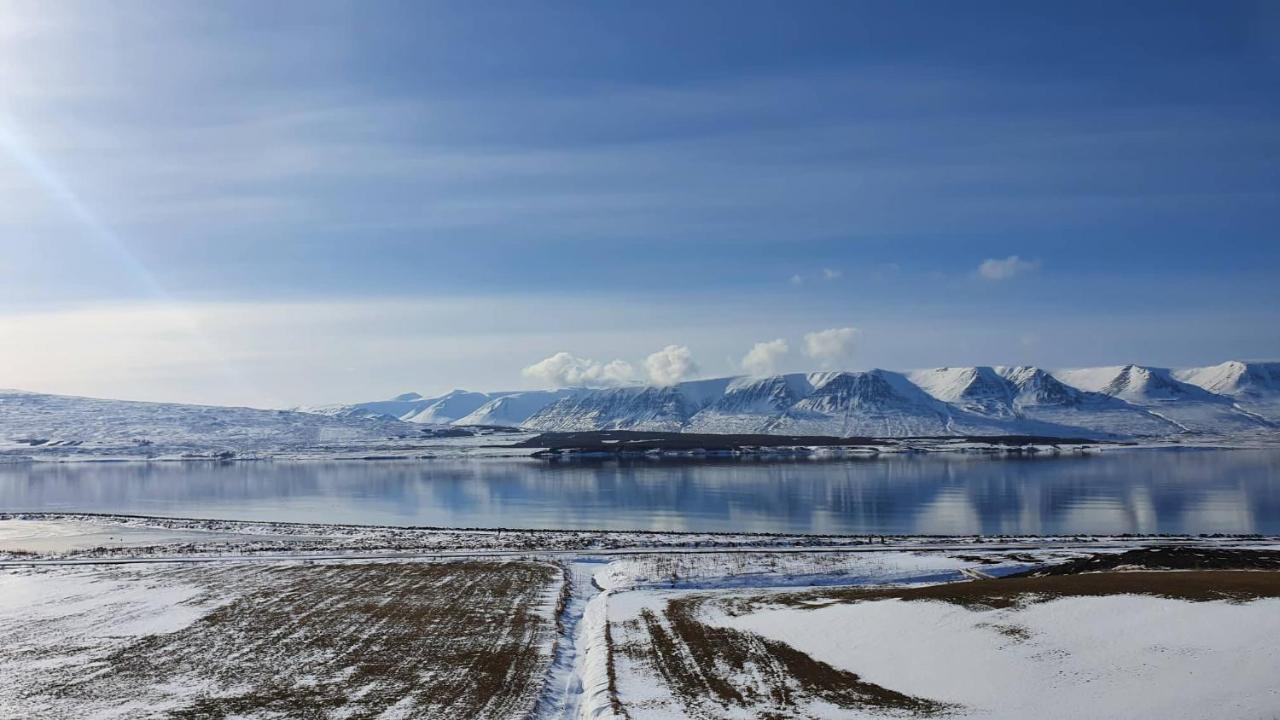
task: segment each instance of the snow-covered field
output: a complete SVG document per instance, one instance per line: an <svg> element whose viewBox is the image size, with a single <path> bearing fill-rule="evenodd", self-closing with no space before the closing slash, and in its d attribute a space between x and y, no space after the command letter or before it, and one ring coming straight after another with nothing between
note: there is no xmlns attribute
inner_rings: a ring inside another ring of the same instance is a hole
<svg viewBox="0 0 1280 720"><path fill-rule="evenodd" d="M0 718L46 718L255 717L524 718L534 709L553 650L562 577L559 569L543 562L461 562L448 563L230 564L11 568L0 572Z"/></svg>
<svg viewBox="0 0 1280 720"><path fill-rule="evenodd" d="M1275 571L1161 572L1092 574L1074 590L1060 581L1052 593L1019 590L1018 581L977 579L942 585L805 592L644 590L607 596L615 696L629 718L734 717L862 718L918 717L1043 718L1274 718L1280 711L1280 652L1273 640L1280 628L1280 586ZM1181 578L1194 578L1189 590L1177 588ZM1125 582L1115 588L1104 585L1114 576ZM975 590L990 587L990 599ZM1217 598L1216 587L1233 597Z"/></svg>
<svg viewBox="0 0 1280 720"><path fill-rule="evenodd" d="M1272 718L1280 711L1274 679L1280 672L1272 638L1280 628L1280 539L1249 537L879 538L645 533L497 532L35 514L0 518L0 542L10 554L0 561L0 717L309 717L754 718L989 717ZM993 579L1066 561L1049 577ZM1205 570L1247 556L1250 570ZM1151 572L1152 566L1196 568L1189 572ZM1115 573L1138 562L1146 571ZM105 537L108 548L85 547Z"/></svg>
<svg viewBox="0 0 1280 720"><path fill-rule="evenodd" d="M740 565L741 558L725 558L721 552L765 551L785 553L826 550L876 555L886 550L1022 553L1033 549L1043 557L1060 558L1067 547L1074 554L1132 547L1135 542L1236 544L1257 537L1209 539L1176 536L940 537L746 533L699 533L628 531L460 529L240 521L54 513L0 513L0 561L25 558L87 560L192 557L308 556L318 554L337 557L378 553L521 553L532 552L603 553L670 552L678 559L620 565L612 571L639 585L641 573L649 573L643 581L666 582L674 571L684 582L711 575L744 575L759 568ZM596 581L618 588L623 580L600 577ZM778 577L777 572L767 572L770 583ZM835 562L828 557L813 563ZM770 554L774 564L784 561Z"/></svg>
<svg viewBox="0 0 1280 720"><path fill-rule="evenodd" d="M858 674L864 681L915 697L928 698L948 707L947 716L995 718L1118 718L1174 720L1272 718L1280 711L1280 644L1280 598L1243 602L1197 602L1140 595L1116 595L1103 597L1068 597L1003 609L975 609L949 603L891 600L839 604L813 609L775 608L735 617L721 614L704 620L712 625L744 631L786 644L832 667ZM878 715L855 709L847 718Z"/></svg>

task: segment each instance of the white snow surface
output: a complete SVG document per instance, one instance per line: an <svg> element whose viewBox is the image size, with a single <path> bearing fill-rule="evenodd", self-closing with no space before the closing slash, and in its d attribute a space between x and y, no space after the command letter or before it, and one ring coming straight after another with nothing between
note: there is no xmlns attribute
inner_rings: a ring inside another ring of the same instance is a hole
<svg viewBox="0 0 1280 720"><path fill-rule="evenodd" d="M1189 433L1226 433L1245 432L1268 426L1269 419L1243 410L1230 397L1178 379L1178 375L1188 375L1185 371L1176 372L1169 369L1127 365L1126 366L1057 371L1057 379L1088 391L1102 393L1124 401L1172 423ZM1271 392L1266 397L1280 400L1280 392Z"/></svg>
<svg viewBox="0 0 1280 720"><path fill-rule="evenodd" d="M1240 410L1254 414L1276 423L1280 423L1280 362L1251 362L1229 361L1219 365L1175 371L1174 376L1183 382L1202 388L1212 393L1232 398Z"/></svg>
<svg viewBox="0 0 1280 720"><path fill-rule="evenodd" d="M518 427L533 414L554 402L570 394L571 390L559 390L555 391L537 391L504 393L487 401L466 415L450 422L457 425ZM415 415L410 421L419 422Z"/></svg>
<svg viewBox="0 0 1280 720"><path fill-rule="evenodd" d="M294 411L105 400L0 390L0 461L30 456L139 457L143 458L329 456L348 454L411 456L422 451L424 432L443 425L519 427L528 431L620 430L881 437L1031 435L1066 438L1270 442L1280 437L1280 364L1231 361L1213 367L1172 370L1135 365L1055 371L1031 367L961 367L899 373L881 370L710 379L672 385L482 393L459 390L431 399L411 392L386 401Z"/></svg>
<svg viewBox="0 0 1280 720"><path fill-rule="evenodd" d="M1280 600L1268 599L1244 603L1184 601L1157 597L1155 596L1069 597L1006 610L972 610L950 603L891 600L833 605L815 609L768 609L737 617L707 614L710 623L748 631L788 644L821 661L858 674L862 679L897 691L960 706L952 716L989 718L994 720L1114 718L1165 720L1219 718L1270 720L1280 714L1280 644ZM863 717L862 713L846 712L839 717Z"/></svg>
<svg viewBox="0 0 1280 720"><path fill-rule="evenodd" d="M1280 430L1280 362L1230 361L1210 367L1175 370L1135 365L1059 370L1022 366L945 367L901 373L885 370L733 377L690 381L668 386L641 386L479 393L458 390L434 399L411 393L390 400L318 409L329 414L388 416L414 422L510 426L539 431L623 430L716 433L899 437L909 436L1012 435L1106 439L1163 439L1193 435L1258 437Z"/></svg>
<svg viewBox="0 0 1280 720"><path fill-rule="evenodd" d="M106 457L245 457L309 450L374 448L422 436L425 427L390 419L326 415L292 411L108 400L0 390L0 459L48 454Z"/></svg>

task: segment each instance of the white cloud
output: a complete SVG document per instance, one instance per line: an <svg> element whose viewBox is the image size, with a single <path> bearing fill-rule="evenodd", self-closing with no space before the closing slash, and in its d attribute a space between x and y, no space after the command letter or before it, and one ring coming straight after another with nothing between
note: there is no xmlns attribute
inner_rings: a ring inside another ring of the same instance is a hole
<svg viewBox="0 0 1280 720"><path fill-rule="evenodd" d="M551 387L582 386L592 387L615 386L630 382L634 377L634 368L628 363L618 359L604 364L594 360L578 357L562 351L548 357L523 369L522 373L525 377Z"/></svg>
<svg viewBox="0 0 1280 720"><path fill-rule="evenodd" d="M698 372L698 368L692 357L690 350L685 346L669 345L661 350L650 355L646 358L645 365L650 382L656 385L665 386L675 384L691 377Z"/></svg>
<svg viewBox="0 0 1280 720"><path fill-rule="evenodd" d="M767 376L777 374L779 363L789 350L787 343L782 339L776 339L772 341L756 343L741 361L742 368L748 373L754 376Z"/></svg>
<svg viewBox="0 0 1280 720"><path fill-rule="evenodd" d="M826 367L832 367L848 359L852 353L854 340L859 331L855 328L846 327L842 328L834 328L808 333L804 337L804 353L809 357L819 361Z"/></svg>
<svg viewBox="0 0 1280 720"><path fill-rule="evenodd" d="M800 286L806 284L807 282L820 280L828 282L834 281L843 277L843 270L825 267L813 275L796 273L791 276L789 282L795 286Z"/></svg>
<svg viewBox="0 0 1280 720"><path fill-rule="evenodd" d="M1020 274L1033 271L1039 268L1041 262L1024 260L1015 254L1003 259L990 258L983 261L978 268L978 274L984 279L994 281L1008 279Z"/></svg>

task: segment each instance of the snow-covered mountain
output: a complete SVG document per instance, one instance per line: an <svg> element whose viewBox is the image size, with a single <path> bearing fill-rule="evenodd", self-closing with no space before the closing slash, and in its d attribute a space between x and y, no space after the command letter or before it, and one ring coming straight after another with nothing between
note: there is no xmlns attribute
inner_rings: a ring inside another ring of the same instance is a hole
<svg viewBox="0 0 1280 720"><path fill-rule="evenodd" d="M935 398L973 414L1008 422L1028 433L1048 435L1079 434L1084 429L1093 433L1114 436L1140 436L1163 435L1179 432L1181 428L1142 409L1105 394L1085 391L1065 385L1043 369L1027 366L1013 367L976 367L944 368L912 372L908 378Z"/></svg>
<svg viewBox="0 0 1280 720"><path fill-rule="evenodd" d="M1215 366L1177 371L1173 375L1183 382L1199 387L1212 393L1231 398L1238 409L1264 418L1271 422L1280 423L1280 362L1253 362L1229 361Z"/></svg>
<svg viewBox="0 0 1280 720"><path fill-rule="evenodd" d="M1022 434L1064 437L1151 438L1203 434L1275 433L1280 429L1280 363L1232 363L1178 371L1134 365L1054 371L1033 367L951 367L900 373L880 369L863 372L831 372L691 381L667 387L644 386L495 393L454 392L436 399L409 395L385 401L333 408L327 412L388 415L412 421L515 426L544 431L628 430L869 436Z"/></svg>
<svg viewBox="0 0 1280 720"><path fill-rule="evenodd" d="M1179 380L1172 370L1134 365L1059 371L1056 376L1064 382L1085 390L1102 393L1143 409L1155 416L1174 424L1186 432L1197 433L1232 433L1249 431L1266 424L1260 418L1240 410L1231 398Z"/></svg>
<svg viewBox="0 0 1280 720"><path fill-rule="evenodd" d="M1065 385L1048 372L1037 367L1021 366L996 368L998 374L1012 386L1014 412L1022 418L1125 437L1161 436L1182 431L1178 426L1143 409L1106 394L1086 391Z"/></svg>
<svg viewBox="0 0 1280 720"><path fill-rule="evenodd" d="M457 389L441 396L428 398L416 393L407 393L385 400L350 404L295 408L299 411L338 416L373 417L423 424L489 425L518 426L531 415L551 403L575 391L572 390L546 390L495 392L477 392Z"/></svg>
<svg viewBox="0 0 1280 720"><path fill-rule="evenodd" d="M790 407L768 426L768 431L781 434L838 435L847 436L904 436L982 434L1011 434L1017 431L936 399L900 374L878 369L866 372L819 373L809 377L814 391Z"/></svg>
<svg viewBox="0 0 1280 720"><path fill-rule="evenodd" d="M473 411L452 423L459 425L479 425L517 427L523 424L530 416L557 401L574 393L574 390L556 390L552 391L536 391L501 393L486 402ZM410 420L417 422L416 418Z"/></svg>
<svg viewBox="0 0 1280 720"><path fill-rule="evenodd" d="M423 436L429 428L382 417L364 417L354 414L320 414L293 411L111 400L0 390L0 460L43 455L98 457L228 457L331 454L335 452L358 452L402 444Z"/></svg>
<svg viewBox="0 0 1280 720"><path fill-rule="evenodd" d="M721 379L692 381L665 387L645 386L576 391L532 414L521 426L530 429L550 431L618 430L681 431L693 416L725 393L731 379Z"/></svg>
<svg viewBox="0 0 1280 720"><path fill-rule="evenodd" d="M723 394L694 414L683 427L690 432L726 433L767 433L770 424L789 408L813 392L813 387L806 374L789 374L762 378L748 377L734 378L728 383Z"/></svg>

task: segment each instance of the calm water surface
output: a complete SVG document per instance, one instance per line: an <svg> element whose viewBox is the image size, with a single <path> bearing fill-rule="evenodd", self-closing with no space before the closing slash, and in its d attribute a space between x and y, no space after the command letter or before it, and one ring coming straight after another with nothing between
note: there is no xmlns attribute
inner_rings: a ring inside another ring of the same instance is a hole
<svg viewBox="0 0 1280 720"><path fill-rule="evenodd" d="M854 461L720 462L653 461L551 464L533 460L438 460L414 463L348 462L333 463L137 464L43 464L0 467L0 511L77 511L205 518L470 527L875 533L1171 533L1250 532L1280 535L1280 451L1183 451L1121 451L1094 457L1020 460L933 456Z"/></svg>

